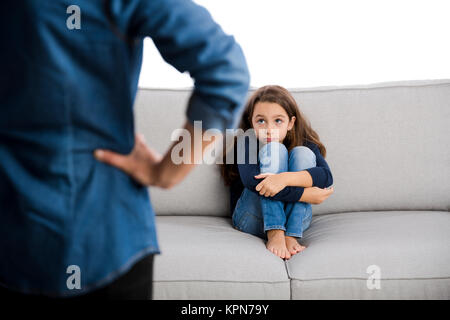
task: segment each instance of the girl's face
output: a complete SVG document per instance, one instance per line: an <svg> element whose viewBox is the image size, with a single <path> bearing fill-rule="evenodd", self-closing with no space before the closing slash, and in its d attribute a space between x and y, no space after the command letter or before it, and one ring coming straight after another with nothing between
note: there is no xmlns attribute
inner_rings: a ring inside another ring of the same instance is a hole
<svg viewBox="0 0 450 320"><path fill-rule="evenodd" d="M294 125L296 117L294 115L290 120L287 113L283 107L276 103L268 102L259 102L255 105L252 117L252 126L258 139L265 144L274 141L282 143L286 136L288 130L292 129Z"/></svg>

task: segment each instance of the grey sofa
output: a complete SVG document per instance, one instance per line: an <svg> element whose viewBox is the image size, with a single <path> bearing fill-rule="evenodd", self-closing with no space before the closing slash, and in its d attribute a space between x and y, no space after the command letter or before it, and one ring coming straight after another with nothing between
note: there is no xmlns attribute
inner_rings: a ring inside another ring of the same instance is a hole
<svg viewBox="0 0 450 320"><path fill-rule="evenodd" d="M450 299L450 79L380 83L368 85L298 89L290 90L326 146L328 154L326 158L333 173L335 193L321 205L313 205L313 220L303 239L306 250L285 262L267 250L263 240L236 230L231 225L228 190L223 184L216 165L199 164L185 181L170 190L150 188L152 203L157 215L158 237L162 253L155 258L154 281L154 299ZM171 90L141 89L135 101L136 131L144 133L149 144L163 154L168 148L172 131L181 127L185 120L184 112L191 89Z"/></svg>

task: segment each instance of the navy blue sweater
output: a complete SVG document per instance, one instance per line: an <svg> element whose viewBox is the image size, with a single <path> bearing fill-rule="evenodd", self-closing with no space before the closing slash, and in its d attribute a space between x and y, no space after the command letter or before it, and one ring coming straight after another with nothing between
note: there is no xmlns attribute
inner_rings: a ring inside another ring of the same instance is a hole
<svg viewBox="0 0 450 320"><path fill-rule="evenodd" d="M253 164L249 162L249 143L248 139L245 139L245 163L240 164L238 162L239 178L234 180L230 187L230 204L231 214L233 213L237 202L244 188L245 187L256 193L260 194L256 190L256 186L264 179L257 179L254 177L260 173L260 167L259 156L257 163ZM316 154L316 166L305 170L311 174L313 185L320 188L330 187L333 183L333 178L329 167L316 144L312 142L306 142L305 146L311 149ZM290 202L298 202L304 191L304 187L292 186L287 186L277 194L268 198L279 201ZM258 151L259 149L259 142L258 144Z"/></svg>

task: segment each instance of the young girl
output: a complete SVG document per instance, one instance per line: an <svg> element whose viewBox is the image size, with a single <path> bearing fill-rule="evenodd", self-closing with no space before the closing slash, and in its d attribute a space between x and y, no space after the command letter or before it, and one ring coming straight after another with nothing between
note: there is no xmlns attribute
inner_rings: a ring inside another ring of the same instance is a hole
<svg viewBox="0 0 450 320"><path fill-rule="evenodd" d="M259 88L250 98L246 105L239 127L244 131L244 148L240 148L235 135L233 146L235 159L231 165L226 163L227 152L224 152L224 160L220 170L226 185L230 186L230 202L233 228L258 236L267 241L266 248L284 260L306 248L297 241L310 224L312 216L312 204L319 204L334 192L333 188L328 188L333 182L331 171L325 159L326 151L317 134L311 127L310 123L300 111L295 100L285 88L272 85ZM251 139L255 140L258 161L249 162ZM245 161L239 163L239 152L245 152Z"/></svg>

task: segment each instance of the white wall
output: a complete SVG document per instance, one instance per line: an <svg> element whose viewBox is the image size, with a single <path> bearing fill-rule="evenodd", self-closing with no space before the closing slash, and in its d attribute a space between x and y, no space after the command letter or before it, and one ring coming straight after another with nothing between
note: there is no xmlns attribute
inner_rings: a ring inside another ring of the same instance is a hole
<svg viewBox="0 0 450 320"><path fill-rule="evenodd" d="M244 50L251 73L251 86L256 87L268 84L278 84L289 88L349 84L365 84L385 81L450 78L450 0L269 0L196 0L197 3L207 8L226 33L233 34ZM188 74L182 74L164 62L150 39L146 39L143 66L139 83L140 87L161 87L172 88L192 86L193 82Z"/></svg>

